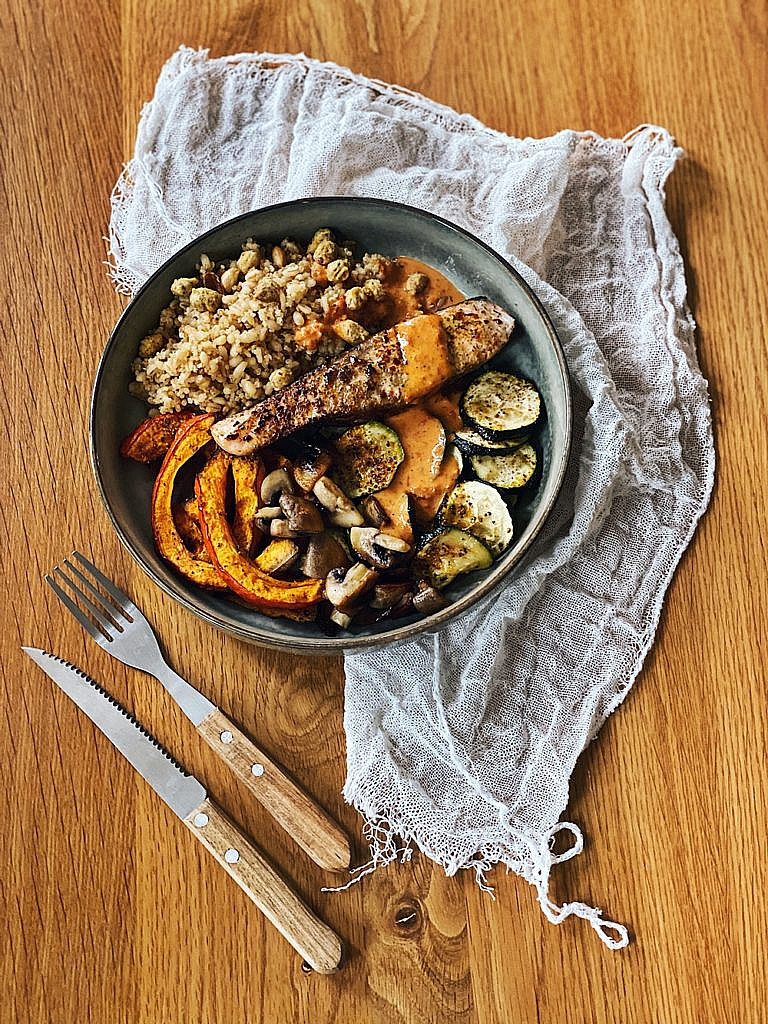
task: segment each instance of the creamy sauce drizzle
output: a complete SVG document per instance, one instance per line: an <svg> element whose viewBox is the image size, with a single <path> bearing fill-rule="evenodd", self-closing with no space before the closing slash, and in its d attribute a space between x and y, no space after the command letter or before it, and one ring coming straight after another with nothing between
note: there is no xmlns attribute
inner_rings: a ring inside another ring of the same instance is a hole
<svg viewBox="0 0 768 1024"><path fill-rule="evenodd" d="M387 320L382 326L391 326L421 313L432 313L449 305L462 301L465 297L450 280L434 268L418 260L407 257L400 257L395 260L384 284L391 308L387 311ZM416 273L424 274L429 282L426 289L414 296L405 290L405 284L409 276Z"/></svg>
<svg viewBox="0 0 768 1024"><path fill-rule="evenodd" d="M399 434L405 457L389 487L374 495L391 519L385 529L412 544L413 538L411 516L424 527L433 520L444 497L454 487L460 471L456 459L446 455L446 431L451 432L462 427L458 409L459 391L448 386L444 392L435 392L442 380L454 373L441 320L435 313L446 306L462 301L465 297L448 279L433 267L408 257L400 257L394 263L385 283L387 297L384 326L397 326L397 335L407 370L406 395L409 402L417 403L385 421ZM414 273L423 273L430 281L423 291L414 296L405 290L405 281Z"/></svg>
<svg viewBox="0 0 768 1024"><path fill-rule="evenodd" d="M438 388L440 384L455 373L441 319L437 314L423 314L394 328L405 366L404 397L409 403L423 397Z"/></svg>
<svg viewBox="0 0 768 1024"><path fill-rule="evenodd" d="M446 436L442 422L418 404L390 417L385 422L399 434L405 457L389 487L374 495L391 519L385 529L410 543L413 538L409 510L410 505L415 520L422 525L427 525L433 520L444 497L455 484L459 473L459 465L453 457L445 458Z"/></svg>
<svg viewBox="0 0 768 1024"><path fill-rule="evenodd" d="M449 385L444 391L440 391L426 397L420 404L432 415L436 417L441 421L447 432L452 433L461 429L463 425L459 411L459 401L462 393L461 389L453 388Z"/></svg>

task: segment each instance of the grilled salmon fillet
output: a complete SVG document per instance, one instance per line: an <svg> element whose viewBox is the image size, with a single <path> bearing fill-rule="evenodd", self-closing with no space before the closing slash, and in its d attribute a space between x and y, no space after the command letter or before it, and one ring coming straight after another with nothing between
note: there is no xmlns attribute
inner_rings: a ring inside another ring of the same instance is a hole
<svg viewBox="0 0 768 1024"><path fill-rule="evenodd" d="M419 315L367 339L325 365L306 374L257 405L216 422L210 430L219 447L232 454L243 455L266 446L301 429L333 420L359 419L399 410L491 359L506 344L515 322L507 312L486 298L473 298L445 308L437 313Z"/></svg>

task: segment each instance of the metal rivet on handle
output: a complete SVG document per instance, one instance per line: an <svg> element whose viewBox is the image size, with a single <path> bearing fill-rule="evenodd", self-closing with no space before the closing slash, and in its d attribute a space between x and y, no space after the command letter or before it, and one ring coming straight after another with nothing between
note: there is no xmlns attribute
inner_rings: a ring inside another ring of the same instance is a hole
<svg viewBox="0 0 768 1024"><path fill-rule="evenodd" d="M209 823L209 818L207 814L201 812L196 814L194 818L194 825L200 828L204 827Z"/></svg>
<svg viewBox="0 0 768 1024"><path fill-rule="evenodd" d="M258 763L251 764L251 771L252 775L258 777L264 774L264 766Z"/></svg>
<svg viewBox="0 0 768 1024"><path fill-rule="evenodd" d="M231 731L225 729L220 735L220 739L222 743L227 744L231 743L233 740L233 735Z"/></svg>
<svg viewBox="0 0 768 1024"><path fill-rule="evenodd" d="M240 860L240 855L238 851L233 848L230 848L225 851L224 858L227 863L232 864L236 863Z"/></svg>

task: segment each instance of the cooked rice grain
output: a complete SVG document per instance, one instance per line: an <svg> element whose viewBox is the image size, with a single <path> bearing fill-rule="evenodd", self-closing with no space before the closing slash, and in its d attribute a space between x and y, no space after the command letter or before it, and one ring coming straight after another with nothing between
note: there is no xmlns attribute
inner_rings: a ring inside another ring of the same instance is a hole
<svg viewBox="0 0 768 1024"><path fill-rule="evenodd" d="M261 246L249 239L236 259L215 266L207 255L201 255L195 278L179 278L171 285L171 303L162 311L157 327L141 341L132 368L134 379L128 389L160 413L189 409L226 414L253 404L286 385L302 373L326 361L367 335L363 327L344 320L346 310L358 312L369 299L380 299L384 291L381 282L390 263L383 256L368 253L358 262L346 244L337 242L329 228L319 230L306 248L287 238L269 250L272 259L267 259ZM348 325L336 331L321 325L332 311L337 321Z"/></svg>

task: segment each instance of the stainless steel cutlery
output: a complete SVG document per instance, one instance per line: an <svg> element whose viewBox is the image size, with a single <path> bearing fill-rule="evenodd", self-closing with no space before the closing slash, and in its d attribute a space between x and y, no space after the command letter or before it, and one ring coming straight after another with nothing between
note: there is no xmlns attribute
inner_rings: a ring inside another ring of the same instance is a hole
<svg viewBox="0 0 768 1024"><path fill-rule="evenodd" d="M166 663L150 623L129 597L78 551L44 577L61 601L99 645L119 661L150 674L160 681L209 746L304 851L323 868L338 871L349 867L351 856L348 838L337 824L262 750L219 709Z"/></svg>
<svg viewBox="0 0 768 1024"><path fill-rule="evenodd" d="M193 776L184 772L164 749L110 696L93 680L75 666L42 650L24 646L25 651L94 723L173 811L313 969L322 973L331 973L340 967L343 952L340 938L312 912L229 817L208 797L202 784Z"/></svg>

